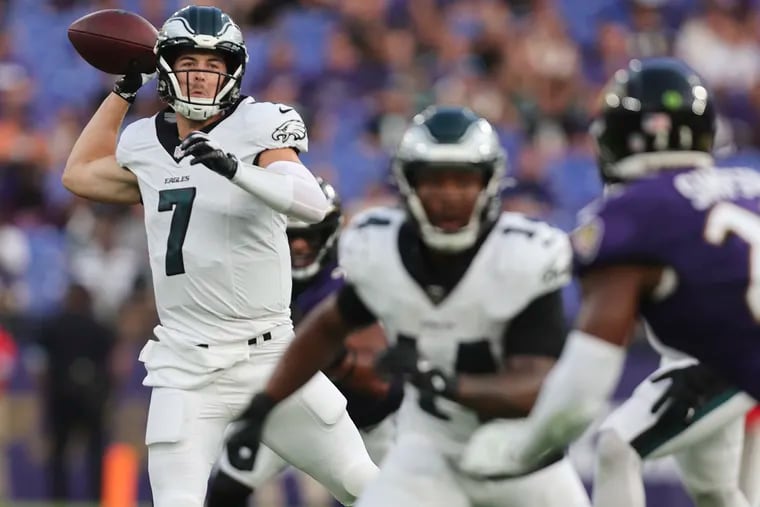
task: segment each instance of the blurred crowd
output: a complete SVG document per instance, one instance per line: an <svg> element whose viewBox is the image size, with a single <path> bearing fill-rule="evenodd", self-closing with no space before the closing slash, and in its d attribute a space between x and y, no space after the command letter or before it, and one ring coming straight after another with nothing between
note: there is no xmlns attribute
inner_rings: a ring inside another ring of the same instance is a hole
<svg viewBox="0 0 760 507"><path fill-rule="evenodd" d="M467 105L493 123L508 152L510 183L504 190L505 208L522 211L570 230L577 211L601 191L587 129L600 89L611 74L633 57L681 56L705 77L718 97L720 120L716 152L724 163L760 166L760 130L753 127L760 118L760 16L756 0L222 0L191 2L218 6L230 13L244 30L250 57L242 92L259 100L294 104L309 127L310 150L301 157L310 170L336 185L350 213L376 203L394 202L396 192L389 178L390 159L402 130L412 115L431 103ZM0 325L19 347L15 369L6 366L16 349L0 347L0 376L19 389L31 386L45 394L44 413L60 412L65 383L75 389L96 383L90 406L73 411L101 428L109 392L141 377L136 355L155 323L141 209L90 204L74 197L61 187L60 176L69 151L86 120L111 87L114 79L86 65L66 39L66 26L84 14L104 8L123 8L140 13L158 27L169 14L189 2L177 0L0 0ZM152 114L162 107L151 85L141 92L128 120ZM67 328L65 354L51 337ZM67 441L68 433L54 433L54 450ZM95 433L90 444L98 450L106 437ZM49 424L59 424L64 417L58 413ZM102 346L92 347L95 334Z"/></svg>

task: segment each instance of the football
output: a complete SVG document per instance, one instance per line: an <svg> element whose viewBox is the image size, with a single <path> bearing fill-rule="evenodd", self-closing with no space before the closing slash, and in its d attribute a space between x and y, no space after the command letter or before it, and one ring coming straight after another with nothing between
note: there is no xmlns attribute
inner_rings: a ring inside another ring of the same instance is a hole
<svg viewBox="0 0 760 507"><path fill-rule="evenodd" d="M91 13L73 22L68 29L68 37L74 47L84 60L96 68L110 74L125 74L131 61L136 61L141 73L151 73L155 71L157 61L153 50L157 37L157 30L151 23L139 15L119 9L107 9Z"/></svg>

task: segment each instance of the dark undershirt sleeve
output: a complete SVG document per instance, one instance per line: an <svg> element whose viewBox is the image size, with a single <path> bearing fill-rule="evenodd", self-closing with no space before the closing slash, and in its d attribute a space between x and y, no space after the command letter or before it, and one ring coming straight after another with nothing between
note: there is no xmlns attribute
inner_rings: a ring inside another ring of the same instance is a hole
<svg viewBox="0 0 760 507"><path fill-rule="evenodd" d="M361 299L351 284L347 283L339 290L337 297L337 305L343 319L353 328L357 328L369 326L377 321L377 317L372 313Z"/></svg>
<svg viewBox="0 0 760 507"><path fill-rule="evenodd" d="M534 300L519 314L512 321L503 336L503 348L505 357L519 355L559 357L564 346L568 330L567 323L565 317L561 289L557 289Z"/></svg>

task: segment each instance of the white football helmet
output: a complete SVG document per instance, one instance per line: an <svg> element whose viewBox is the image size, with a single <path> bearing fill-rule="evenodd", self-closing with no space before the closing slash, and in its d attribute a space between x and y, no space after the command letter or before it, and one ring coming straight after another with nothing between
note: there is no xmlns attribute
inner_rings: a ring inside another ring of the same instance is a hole
<svg viewBox="0 0 760 507"><path fill-rule="evenodd" d="M433 250L452 252L463 251L473 246L484 231L498 219L501 206L500 194L506 167L506 155L492 126L485 120L466 108L456 107L430 107L415 117L403 136L393 162L393 173L411 218L417 223L422 241ZM484 174L485 184L477 200L467 225L454 232L448 232L431 224L414 187L414 174L420 171L434 171L441 168L478 171Z"/></svg>
<svg viewBox="0 0 760 507"><path fill-rule="evenodd" d="M236 102L240 95L241 80L248 60L248 56L241 30L229 16L216 7L198 6L188 6L174 13L164 24L159 32L154 51L158 58L158 90L160 97L164 100L179 114L189 119L199 121L213 116ZM221 87L215 96L210 98L191 97L188 89L183 90L177 77L177 71L173 70L173 64L182 51L189 49L211 50L219 53L225 60L227 67L227 73L193 70L193 72L207 72L214 75L220 81Z"/></svg>

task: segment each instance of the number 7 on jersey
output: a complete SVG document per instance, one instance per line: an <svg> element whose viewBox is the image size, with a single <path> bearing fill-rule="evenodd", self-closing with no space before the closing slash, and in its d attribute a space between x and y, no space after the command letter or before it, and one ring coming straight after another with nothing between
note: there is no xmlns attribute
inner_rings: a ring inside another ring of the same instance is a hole
<svg viewBox="0 0 760 507"><path fill-rule="evenodd" d="M168 237L165 261L166 275L171 276L185 273L183 254L182 250L192 210L192 206L196 195L196 187L189 187L159 191L158 212L174 211L172 218Z"/></svg>
<svg viewBox="0 0 760 507"><path fill-rule="evenodd" d="M704 233L706 240L710 243L716 245L722 244L731 232L749 244L750 250L750 275L751 281L746 296L747 303L752 314L756 321L760 322L760 217L756 214L729 202L723 202L714 206L708 216Z"/></svg>

